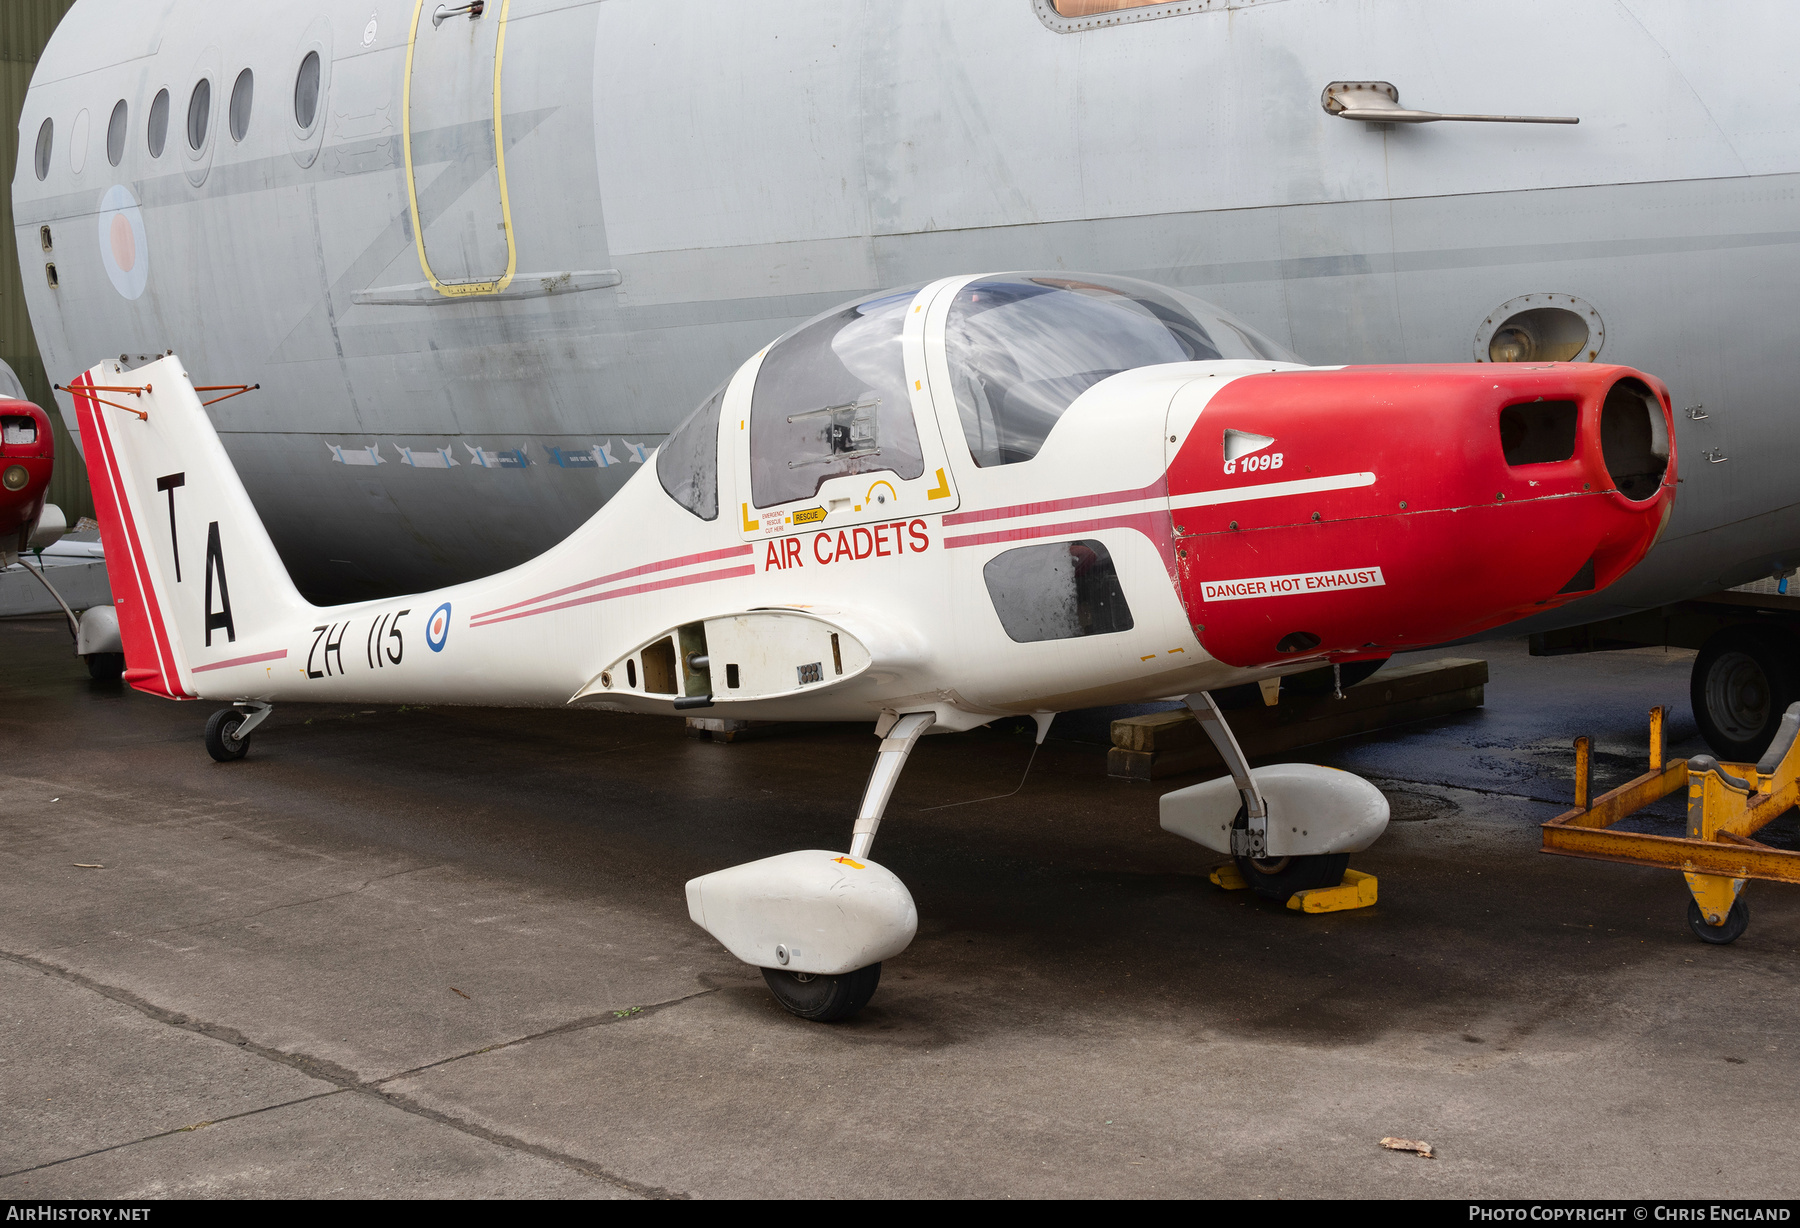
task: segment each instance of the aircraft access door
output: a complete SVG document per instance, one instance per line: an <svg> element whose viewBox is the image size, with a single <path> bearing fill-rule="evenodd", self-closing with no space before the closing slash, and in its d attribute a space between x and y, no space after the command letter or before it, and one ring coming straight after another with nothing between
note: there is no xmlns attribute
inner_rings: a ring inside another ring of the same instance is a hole
<svg viewBox="0 0 1800 1228"><path fill-rule="evenodd" d="M516 270L516 252L507 193L500 81L510 0L482 0L452 5L435 0L416 0L408 47L403 120L405 167L417 250L427 282L446 297L487 294L505 289Z"/></svg>

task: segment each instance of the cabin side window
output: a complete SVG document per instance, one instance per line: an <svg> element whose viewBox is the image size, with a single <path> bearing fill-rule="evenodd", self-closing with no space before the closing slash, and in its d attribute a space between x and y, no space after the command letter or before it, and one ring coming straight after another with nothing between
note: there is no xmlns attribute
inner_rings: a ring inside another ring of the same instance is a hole
<svg viewBox="0 0 1800 1228"><path fill-rule="evenodd" d="M108 126L107 141L107 155L110 164L115 167L119 166L123 156L126 142L128 122L128 106L125 100L121 99L116 104L112 111Z"/></svg>
<svg viewBox="0 0 1800 1228"><path fill-rule="evenodd" d="M758 372L749 420L750 466L754 506L769 507L814 496L829 478L882 471L910 481L923 473L923 457L904 370L901 342L907 310L918 290L914 288L847 305L813 319L774 344Z"/></svg>
<svg viewBox="0 0 1800 1228"><path fill-rule="evenodd" d="M297 126L304 131L311 131L317 112L321 80L321 60L317 51L309 51L302 61L296 77L294 96L294 115Z"/></svg>
<svg viewBox="0 0 1800 1228"><path fill-rule="evenodd" d="M229 113L230 131L234 142L242 142L247 134L253 103L254 84L253 73L249 68L245 68L236 79L230 100Z"/></svg>
<svg viewBox="0 0 1800 1228"><path fill-rule="evenodd" d="M152 159L159 159L162 155L166 144L170 106L170 95L168 89L162 89L155 95L149 111L146 133L147 149Z"/></svg>
<svg viewBox="0 0 1800 1228"><path fill-rule="evenodd" d="M714 521L718 515L718 432L722 404L729 380L667 437L657 452L655 461L658 478L666 493L684 508L704 521Z"/></svg>
<svg viewBox="0 0 1800 1228"><path fill-rule="evenodd" d="M52 119L46 118L39 129L34 154L34 169L37 180L45 181L49 169L53 138L54 125Z"/></svg>
<svg viewBox="0 0 1800 1228"><path fill-rule="evenodd" d="M1074 638L1132 630L1134 624L1114 563L1106 547L1097 540L1088 539L1028 546L1002 552L986 563L982 574L998 617L1010 640L1022 643Z"/></svg>
<svg viewBox="0 0 1800 1228"><path fill-rule="evenodd" d="M187 116L187 139L190 149L198 152L205 148L210 119L211 99L211 81L203 77L196 85L191 96Z"/></svg>
<svg viewBox="0 0 1800 1228"><path fill-rule="evenodd" d="M1120 12L1128 10L1157 6L1157 0L1053 0L1053 6L1058 15L1065 17L1087 17Z"/></svg>
<svg viewBox="0 0 1800 1228"><path fill-rule="evenodd" d="M1054 31L1064 33L1098 29L1135 22L1182 15L1249 7L1259 3L1279 2L1277 0L1031 0L1040 21Z"/></svg>

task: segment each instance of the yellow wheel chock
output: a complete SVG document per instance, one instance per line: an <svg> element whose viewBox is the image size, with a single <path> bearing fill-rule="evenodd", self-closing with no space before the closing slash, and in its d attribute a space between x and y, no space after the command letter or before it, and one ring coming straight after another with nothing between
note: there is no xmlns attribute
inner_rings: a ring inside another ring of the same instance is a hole
<svg viewBox="0 0 1800 1228"><path fill-rule="evenodd" d="M1542 852L1682 870L1692 899L1687 918L1697 937L1715 944L1733 942L1748 925L1748 909L1740 895L1751 878L1800 884L1800 853L1773 848L1754 839L1753 834L1800 803L1800 702L1789 708L1769 749L1757 764L1721 763L1707 755L1664 762L1664 707L1650 710L1650 771L1590 801L1591 739L1576 738L1576 807L1543 825ZM1686 786L1689 816L1686 837L1670 837L1609 830L1615 823Z"/></svg>
<svg viewBox="0 0 1800 1228"><path fill-rule="evenodd" d="M1288 909L1312 914L1336 912L1365 907L1375 904L1378 898L1378 879L1372 875L1347 869L1339 885L1296 892L1285 902ZM1226 862L1214 868L1209 877L1215 885L1226 891L1245 890L1248 886L1235 862Z"/></svg>

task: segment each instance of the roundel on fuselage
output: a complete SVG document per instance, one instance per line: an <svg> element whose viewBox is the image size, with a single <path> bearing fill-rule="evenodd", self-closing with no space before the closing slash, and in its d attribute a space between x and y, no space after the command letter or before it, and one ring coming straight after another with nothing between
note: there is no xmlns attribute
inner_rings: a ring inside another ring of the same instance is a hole
<svg viewBox="0 0 1800 1228"><path fill-rule="evenodd" d="M103 264L115 289L128 300L137 300L146 290L148 269L148 244L141 211L132 193L123 185L114 185L103 195L98 216L98 240Z"/></svg>

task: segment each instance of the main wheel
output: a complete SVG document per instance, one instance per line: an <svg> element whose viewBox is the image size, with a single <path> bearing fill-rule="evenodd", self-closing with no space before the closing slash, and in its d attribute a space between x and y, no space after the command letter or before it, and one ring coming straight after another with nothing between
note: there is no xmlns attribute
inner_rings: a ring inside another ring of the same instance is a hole
<svg viewBox="0 0 1800 1228"><path fill-rule="evenodd" d="M1754 762L1767 750L1789 705L1800 699L1800 644L1791 635L1773 628L1734 625L1708 638L1695 659L1690 680L1690 696L1695 719L1705 740L1718 757L1729 762Z"/></svg>
<svg viewBox="0 0 1800 1228"><path fill-rule="evenodd" d="M1347 867L1349 853L1258 859L1238 855L1236 862L1247 885L1258 894L1285 904L1291 896L1300 891L1340 885Z"/></svg>
<svg viewBox="0 0 1800 1228"><path fill-rule="evenodd" d="M126 665L123 653L103 653L88 654L84 659L91 679L100 682L118 682Z"/></svg>
<svg viewBox="0 0 1800 1228"><path fill-rule="evenodd" d="M214 760L223 763L242 759L247 753L249 746L249 737L238 739L236 732L246 719L245 715L234 709L228 708L216 711L209 719L205 728L204 740L207 751Z"/></svg>
<svg viewBox="0 0 1800 1228"><path fill-rule="evenodd" d="M792 1014L809 1020L827 1022L842 1020L854 1016L869 1002L879 984L881 964L875 964L836 976L816 975L769 968L762 969L765 980L777 1001Z"/></svg>
<svg viewBox="0 0 1800 1228"><path fill-rule="evenodd" d="M1702 941L1710 944L1721 945L1732 943L1746 931L1749 919L1749 910L1746 902L1740 897L1732 905L1723 924L1718 926L1708 924L1697 903L1690 898L1687 911L1687 920L1691 930Z"/></svg>

